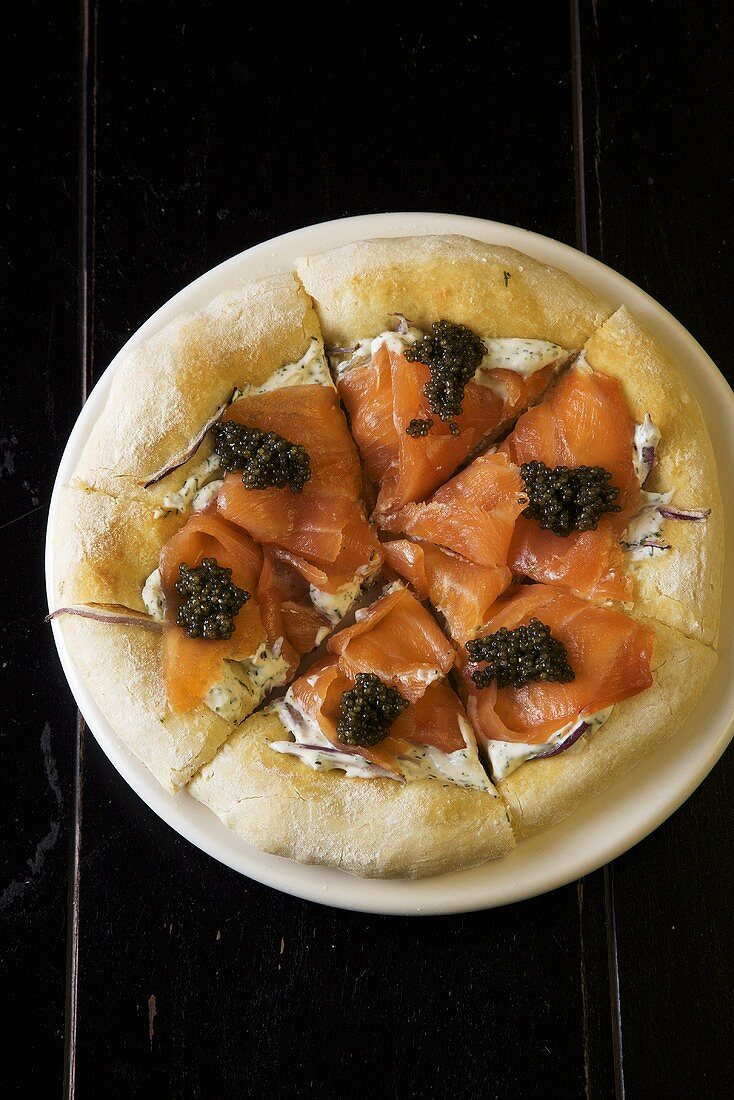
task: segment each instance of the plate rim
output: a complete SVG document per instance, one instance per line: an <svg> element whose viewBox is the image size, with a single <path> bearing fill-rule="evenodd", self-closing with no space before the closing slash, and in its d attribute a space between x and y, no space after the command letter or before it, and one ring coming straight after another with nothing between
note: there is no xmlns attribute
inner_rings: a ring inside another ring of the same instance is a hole
<svg viewBox="0 0 734 1100"><path fill-rule="evenodd" d="M641 819L621 820L613 838L598 836L582 855L567 844L583 829L599 833L599 806L605 804L609 819L615 819L608 792L634 792L659 777L661 760L666 775L671 753L706 701L713 706L713 686L724 678L727 665L720 646L716 672L692 714L670 741L648 756L630 773L556 826L519 843L512 855L461 871L425 879L365 879L318 865L305 865L249 847L185 790L174 796L165 791L117 737L84 684L69 653L58 620L50 622L61 665L80 712L100 747L124 780L161 820L209 856L251 879L301 899L353 911L387 915L434 915L475 911L526 900L568 884L608 863L648 836L686 801L721 757L734 733L734 682L717 710L715 729L710 729L705 752L693 753L690 764L679 776L672 794L656 799ZM224 288L208 290L244 268L253 270L238 277L251 279L291 268L297 256L372 237L456 233L505 244L559 267L583 269L570 273L603 297L610 298L610 287L618 287L621 301L636 300L632 311L666 343L676 357L693 362L695 377L692 387L700 401L702 388L711 391L708 401L717 401L734 439L734 393L705 350L672 314L643 289L606 264L556 239L505 223L470 216L429 212L386 212L330 220L295 229L245 249L204 272L173 295L139 326L108 364L79 413L66 444L55 476L46 530L45 569L48 606L53 607L53 540L59 492L76 466L81 450L106 400L114 373L130 349L156 332L179 313L202 307ZM726 573L720 637L732 634L731 616L726 617ZM718 479L725 497L721 468Z"/></svg>

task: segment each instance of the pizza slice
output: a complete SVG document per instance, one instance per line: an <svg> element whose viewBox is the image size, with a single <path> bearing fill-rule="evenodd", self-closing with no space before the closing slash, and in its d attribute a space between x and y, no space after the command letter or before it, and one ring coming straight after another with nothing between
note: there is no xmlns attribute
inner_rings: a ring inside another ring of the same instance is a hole
<svg viewBox="0 0 734 1100"><path fill-rule="evenodd" d="M556 823L630 771L638 761L667 740L690 713L714 667L716 655L713 649L659 622L593 604L549 584L519 585L495 604L488 619L459 657L468 712L491 774L509 808L515 835L519 838Z"/></svg>
<svg viewBox="0 0 734 1100"><path fill-rule="evenodd" d="M361 501L361 468L328 371L313 309L292 275L284 274L228 292L198 314L178 319L148 342L134 349L116 372L110 395L69 486L61 492L56 529L55 562L57 609L74 658L116 732L170 790L180 788L228 735L275 688L293 678L302 656L321 643L381 568L382 553ZM131 683L139 691L134 706L130 700Z"/></svg>
<svg viewBox="0 0 734 1100"><path fill-rule="evenodd" d="M403 585L395 583L372 605L357 613L357 622L329 638L326 657L291 684L283 698L246 722L189 784L189 791L249 843L303 862L320 863L365 876L425 876L469 866L506 853L515 845L504 805L478 760L476 741L460 700L446 680L456 655L434 620Z"/></svg>
<svg viewBox="0 0 734 1100"><path fill-rule="evenodd" d="M686 378L663 344L623 306L594 333L585 347L584 358L589 369L619 383L634 426L632 445L635 475L640 486L639 504L621 535L627 572L631 575L634 605L642 613L709 645L716 645L720 609L724 552L723 510L714 451L700 408Z"/></svg>
<svg viewBox="0 0 734 1100"><path fill-rule="evenodd" d="M649 333L622 308L593 334L579 359L556 380L540 402L524 413L493 453L478 457L423 504L410 504L379 521L386 530L408 537L385 546L390 565L443 613L454 639L466 641L488 608L491 589L477 567L491 565L506 571L498 596L513 576L553 584L592 602L619 603L709 643L715 642L723 560L723 517L713 450L698 406L674 363ZM465 576L482 605L461 609L470 592L461 579ZM484 537L468 537L486 510L491 518L482 520Z"/></svg>
<svg viewBox="0 0 734 1100"><path fill-rule="evenodd" d="M715 641L723 555L723 516L713 451L699 408L679 370L654 337L622 307L589 340L582 355L539 405L525 413L499 448L522 470L531 505L517 520L508 559L514 573L561 586L587 599L620 601L708 643ZM593 498L599 514L589 516L583 501Z"/></svg>
<svg viewBox="0 0 734 1100"><path fill-rule="evenodd" d="M316 307L330 352L338 391L348 411L351 428L371 480L379 487L374 515L378 518L430 495L473 453L499 435L524 409L538 400L556 374L572 360L596 325L610 313L606 305L564 273L512 250L460 237L433 237L369 240L299 261L296 268Z"/></svg>

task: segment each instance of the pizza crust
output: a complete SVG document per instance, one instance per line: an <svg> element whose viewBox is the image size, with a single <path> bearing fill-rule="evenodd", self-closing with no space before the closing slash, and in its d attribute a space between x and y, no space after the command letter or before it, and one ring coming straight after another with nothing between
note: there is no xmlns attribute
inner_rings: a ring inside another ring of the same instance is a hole
<svg viewBox="0 0 734 1100"><path fill-rule="evenodd" d="M142 488L144 482L187 451L220 406L228 402L235 388L264 383L280 366L298 361L306 352L312 339L320 339L317 319L308 298L292 273L282 273L226 291L200 311L179 317L146 342L132 349L117 368L106 404L90 436L73 476L78 482L113 495L125 494L142 500L161 499L171 485L158 483L153 494ZM183 477L179 469L172 479L178 487ZM197 461L211 452L211 444L199 454Z"/></svg>
<svg viewBox="0 0 734 1100"><path fill-rule="evenodd" d="M267 711L252 716L231 737L211 762L202 767L187 789L250 845L305 863L320 864L365 877L425 877L473 866L511 851L515 843L502 800L489 794L429 779L403 784L387 779L346 778L340 771L316 772L296 758L270 749L269 742L290 737L275 714Z"/></svg>
<svg viewBox="0 0 734 1100"><path fill-rule="evenodd" d="M709 644L715 644L718 630L724 554L723 511L713 448L699 407L683 375L664 347L622 306L589 340L584 351L590 367L615 377L621 384L634 421L641 424L647 412L662 434L652 473L644 490L658 492L675 489L671 505L684 509L712 509L707 521L665 520L661 540L671 546L670 551L629 564L636 583L635 607L642 613Z"/></svg>
<svg viewBox="0 0 734 1100"><path fill-rule="evenodd" d="M596 731L559 756L525 763L498 786L500 794L507 803L515 836L519 840L559 822L628 773L638 762L669 739L687 718L703 691L713 671L718 656L712 648L669 627L640 617L655 633L652 663L653 685L640 694L616 704L610 718Z"/></svg>
<svg viewBox="0 0 734 1100"><path fill-rule="evenodd" d="M212 758L231 731L231 727L203 706L185 714L173 714L168 710L162 676L162 636L135 626L112 625L72 616L60 616L58 620L68 650L89 691L118 737L150 770L167 791L174 792L184 786L201 765Z"/></svg>
<svg viewBox="0 0 734 1100"><path fill-rule="evenodd" d="M416 327L426 330L434 320L445 319L461 323L487 338L513 337L548 340L570 349L579 348L613 309L564 271L545 265L511 248L488 244L458 235L376 239L354 243L318 255L299 259L295 268L305 288L314 300L327 345L342 345L358 338L373 337L395 325L394 312L403 313Z"/></svg>
<svg viewBox="0 0 734 1100"><path fill-rule="evenodd" d="M59 607L77 604L115 604L143 612L147 610L142 599L142 589L150 573L157 568L162 545L176 533L189 517L189 513L172 513L154 520L152 505L78 486L61 488L54 533L54 574L56 601Z"/></svg>

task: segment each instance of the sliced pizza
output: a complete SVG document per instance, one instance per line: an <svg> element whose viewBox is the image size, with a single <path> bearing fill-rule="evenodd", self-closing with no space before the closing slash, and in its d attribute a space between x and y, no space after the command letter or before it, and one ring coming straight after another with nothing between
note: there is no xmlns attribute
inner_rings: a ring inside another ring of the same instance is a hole
<svg viewBox="0 0 734 1100"><path fill-rule="evenodd" d="M116 372L108 399L58 509L55 547L56 611L70 652L97 703L121 739L169 790L187 789L249 843L292 858L375 876L438 874L506 854L518 838L558 821L672 735L697 700L713 667L721 588L722 512L712 447L690 388L661 345L622 308L616 312L568 275L514 251L458 236L366 241L298 262L296 270L230 290L196 314L179 318L129 353ZM372 596L384 562L401 580Z"/></svg>
<svg viewBox="0 0 734 1100"><path fill-rule="evenodd" d="M515 834L519 839L556 823L629 772L642 759L672 736L690 713L714 667L717 655L711 648L655 620L635 617L585 601L551 585L536 584L521 587L495 605L489 618L460 659L469 715L491 774L509 809Z"/></svg>
<svg viewBox="0 0 734 1100"><path fill-rule="evenodd" d="M474 452L498 436L527 407L537 401L558 371L568 364L610 309L564 273L509 249L451 236L366 241L298 262L297 271L313 298L331 355L338 391L349 413L351 428L371 480L379 487L374 515L378 518L430 495Z"/></svg>
<svg viewBox="0 0 734 1100"><path fill-rule="evenodd" d="M188 790L248 842L304 862L326 863L357 874L372 876L423 876L472 865L508 852L514 844L505 808L478 759L476 741L460 700L445 679L456 655L431 616L402 585L394 584L370 607L357 613L357 621L328 640L326 657L291 684L284 698L246 722L192 782Z"/></svg>
<svg viewBox="0 0 734 1100"><path fill-rule="evenodd" d="M361 500L361 468L330 377L312 308L290 274L228 292L199 314L177 320L121 362L106 405L69 486L63 492L56 531L58 613L74 610L75 656L84 648L84 617L95 623L87 632L92 659L103 646L106 671L126 665L130 628L140 628L146 614L151 628L141 646L154 652L162 690L148 691L140 701L152 718L144 724L152 739L143 758L169 789L184 785L208 753L274 689L293 677L303 656L321 643L380 569L383 555ZM141 740L116 708L107 711L123 741L139 753ZM188 717L195 729L192 743L181 737L179 720ZM157 394L153 417L146 412L153 391ZM81 660L92 680L92 660ZM195 388L190 404L185 401L189 384ZM202 748L200 726L207 730Z"/></svg>

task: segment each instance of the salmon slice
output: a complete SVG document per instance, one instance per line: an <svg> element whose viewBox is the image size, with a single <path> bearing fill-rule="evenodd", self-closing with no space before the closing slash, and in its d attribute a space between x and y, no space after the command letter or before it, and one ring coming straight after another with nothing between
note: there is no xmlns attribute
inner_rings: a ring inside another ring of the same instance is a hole
<svg viewBox="0 0 734 1100"><path fill-rule="evenodd" d="M390 531L406 533L411 539L384 544L386 556L395 571L412 583L420 598L428 598L443 614L452 637L460 643L471 637L496 599L510 584L512 577L507 562L515 522L527 503L523 482L516 467L503 454L480 456L441 488L424 504L410 504L382 521Z"/></svg>
<svg viewBox="0 0 734 1100"><path fill-rule="evenodd" d="M354 686L355 673L345 670L343 654L333 654L292 684L287 697L301 711L315 718L321 730L336 747L375 763L397 775L401 774L398 758L408 751L411 745L430 745L446 753L467 747L461 728L460 719L465 719L464 709L458 696L444 680L423 684L423 693L409 704L393 725L387 737L372 747L346 746L338 739L339 706L342 695ZM395 602L375 616L378 625L395 619ZM360 670L382 673L376 664L373 668ZM397 605L402 618L406 613L402 606ZM414 606L425 615L422 608L413 601Z"/></svg>
<svg viewBox="0 0 734 1100"><path fill-rule="evenodd" d="M499 447L517 466L537 459L552 467L562 465L571 467L601 465L612 474L611 482L621 490L618 502L624 510L639 501L639 483L635 474L633 459L634 422L631 417L619 382L610 376L593 371L586 366L576 365L563 376L542 403L524 413L509 436Z"/></svg>
<svg viewBox="0 0 734 1100"><path fill-rule="evenodd" d="M282 619L285 636L292 647L301 655L308 653L319 645L325 634L330 632L332 628L330 620L310 604L291 601L284 601L281 606Z"/></svg>
<svg viewBox="0 0 734 1100"><path fill-rule="evenodd" d="M393 422L392 370L390 353L386 344L381 344L369 362L344 373L337 383L338 392L349 414L352 434L357 443L368 474L372 481L379 484L397 463L398 453L397 431Z"/></svg>
<svg viewBox="0 0 734 1100"><path fill-rule="evenodd" d="M260 544L276 544L298 555L317 558L332 563L338 557L343 541L343 530L354 517L358 507L356 500L346 495L320 495L315 489L308 493L309 482L301 494L294 494L288 489L269 488L258 490L246 490L240 473L233 471L227 475L218 495L218 510L223 517L240 527Z"/></svg>
<svg viewBox="0 0 734 1100"><path fill-rule="evenodd" d="M272 553L280 560L287 563L302 576L306 582L322 591L333 594L341 587L353 581L356 575L368 576L376 572L384 560L383 549L372 526L366 522L362 513L356 511L343 530L341 547L333 562L315 556L305 557L278 546L271 547Z"/></svg>
<svg viewBox="0 0 734 1100"><path fill-rule="evenodd" d="M378 570L384 558L374 530L367 521L359 498L362 485L361 467L334 390L329 387L313 386L289 388L243 398L232 405L227 416L239 423L277 433L305 446L310 458L312 476L299 495L287 489L246 490L239 472L228 473L218 496L217 511L262 544L309 585L332 594L359 575L366 576ZM289 608L288 617L299 637L297 649L312 629L316 635L323 625L306 611Z"/></svg>
<svg viewBox="0 0 734 1100"><path fill-rule="evenodd" d="M461 414L454 419L459 433L454 436L448 424L432 412L424 392L431 375L426 364L407 362L402 352L382 341L368 362L346 370L337 381L337 388L350 416L351 428L369 475L380 487L375 510L376 517L388 514L411 502L424 500L450 476L481 442L490 440L524 408L541 395L558 369L557 365L547 365L527 379L505 368L481 372L487 384L470 381L465 388ZM433 428L424 436L415 439L405 431L413 419L433 420Z"/></svg>
<svg viewBox="0 0 734 1100"><path fill-rule="evenodd" d="M210 513L195 514L162 548L160 562L162 585L166 598L166 624L163 637L163 668L166 693L170 708L175 712L186 712L200 704L211 687L220 680L223 660L242 660L252 656L266 636L257 596L263 559L261 550L245 533ZM230 639L213 641L190 637L176 623L180 602L174 587L182 563L198 566L205 557L214 557L219 565L232 569L232 582L249 593L251 597L235 617L235 629Z"/></svg>
<svg viewBox="0 0 734 1100"><path fill-rule="evenodd" d="M238 471L228 474L218 496L217 508L223 517L243 528L256 542L276 544L297 555L334 562L342 547L344 530L349 524L366 523L359 504L362 476L358 457L346 426L336 393L330 387L309 386L287 388L245 397L234 403L227 412L226 419L265 431L273 431L292 442L302 444L310 455L311 477L300 494L286 489L247 490Z"/></svg>
<svg viewBox="0 0 734 1100"><path fill-rule="evenodd" d="M331 654L338 656L340 669L352 680L359 672L374 672L385 682L395 687L412 702L416 702L424 693L428 685L446 675L455 660L455 652L431 616L401 584L397 586L369 607L357 613L358 619L354 625L332 636L327 647Z"/></svg>
<svg viewBox="0 0 734 1100"><path fill-rule="evenodd" d="M265 546L263 550L263 565L258 590L261 611L269 642L274 645L282 641L281 655L286 657L293 672L304 655L314 649L332 629L332 625L327 617L315 608L311 602L309 585L295 568L279 558L277 548Z"/></svg>
<svg viewBox="0 0 734 1100"><path fill-rule="evenodd" d="M336 392L329 386L312 386L288 387L244 397L233 403L222 418L265 431L272 431L295 443L305 446L311 461L312 481L306 484L304 492L313 492L315 482L320 494L358 496L361 484L361 471L359 461L342 412Z"/></svg>
<svg viewBox="0 0 734 1100"><path fill-rule="evenodd" d="M187 711L200 704L211 687L221 679L223 660L246 660L254 655L263 641L288 663L290 676L294 673L302 655L312 650L319 642L324 628L330 629L330 623L311 604L308 585L296 570L279 561L270 547L261 548L242 530L228 523L217 514L205 512L193 515L186 524L162 549L160 566L167 610L167 621L164 633L164 676L167 697L172 710ZM181 563L197 566L206 557L215 557L218 564L233 569L233 582L252 595L235 618L235 629L231 638L218 641L191 638L175 623L180 603L174 587Z"/></svg>
<svg viewBox="0 0 734 1100"><path fill-rule="evenodd" d="M515 521L527 504L527 498L518 469L509 462L504 454L480 455L464 470L439 489L427 503L409 505L385 518L381 524L385 529L441 545L477 564L493 567L506 564Z"/></svg>
<svg viewBox="0 0 734 1100"><path fill-rule="evenodd" d="M535 521L521 517L516 524L509 553L509 563L514 572L524 574L535 580L562 586L577 595L594 600L612 599L629 602L632 595L632 581L626 570L624 555L619 543L621 534L640 503L640 488L633 465L634 426L620 385L617 380L580 365L567 372L543 402L522 415L512 432L498 449L518 465L535 460L550 466L602 466L612 474L611 483L619 489L620 512L606 515L595 531L571 532L566 538L541 529Z"/></svg>
<svg viewBox="0 0 734 1100"><path fill-rule="evenodd" d="M517 520L510 546L508 558L513 571L537 581L553 584L566 589L576 595L594 600L613 600L629 604L633 594L632 577L628 574L623 550L620 543L620 533L606 516L601 520L596 530L584 532L572 532L564 539L549 530L542 530L535 521L520 516Z"/></svg>
<svg viewBox="0 0 734 1100"><path fill-rule="evenodd" d="M446 753L451 753L466 746L460 727L459 719L466 719L466 713L458 697L445 680L430 685L414 707L409 707L395 724L396 728L401 720L412 711L413 721L412 730L408 733L401 730L395 730L399 735L408 740L418 743L431 745Z"/></svg>
<svg viewBox="0 0 734 1100"><path fill-rule="evenodd" d="M403 539L384 544L386 560L395 572L407 581L420 599L429 599L444 617L451 636L459 643L464 643L484 620L489 609L511 582L512 574L507 566L487 566L475 564L458 555L428 543L421 543Z"/></svg>
<svg viewBox="0 0 734 1100"><path fill-rule="evenodd" d="M552 636L563 643L576 678L569 683L533 682L518 688L508 686L498 689L495 680L487 688L477 689L470 678L472 670L483 666L471 663L464 654L464 675L469 685L467 712L480 739L541 743L566 726L640 692L652 684L650 665L654 633L623 613L591 604L553 586L538 584L519 587L513 595L497 602L479 636L495 633L502 627L512 630L528 623L533 616L551 628Z"/></svg>

